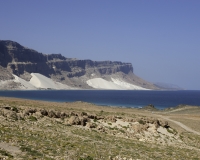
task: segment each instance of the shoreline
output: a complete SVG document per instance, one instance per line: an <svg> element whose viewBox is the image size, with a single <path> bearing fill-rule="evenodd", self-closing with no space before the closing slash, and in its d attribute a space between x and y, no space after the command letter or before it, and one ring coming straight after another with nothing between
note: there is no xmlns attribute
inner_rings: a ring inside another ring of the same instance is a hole
<svg viewBox="0 0 200 160"><path fill-rule="evenodd" d="M2 99L7 100L28 101L45 103L50 103L67 104L72 104L76 103L80 104L83 103L97 107L102 108L111 108L109 109L115 108L129 110L133 109L134 110L144 111L155 112L170 112L174 110L180 110L186 108L200 108L200 106L193 105L181 104L178 105L173 107L170 107L162 109L156 108L154 105L150 104L146 106L142 107L128 107L124 106L110 105L102 105L88 102L84 101L51 101L39 99L32 99L24 98L12 97L0 96L0 102Z"/></svg>
<svg viewBox="0 0 200 160"><path fill-rule="evenodd" d="M178 107L176 106L183 105L200 106L200 101L197 97L200 95L200 91L193 90L191 91L140 91L136 90L132 91L128 90L124 91L108 90L10 90L4 90L6 91L0 90L0 96L26 99L43 101L56 102L72 102L81 101L95 104L101 106L108 107L131 108L137 108L142 109L152 104L156 110L163 110ZM174 97L179 97L175 100ZM181 99L182 100L178 100L178 98ZM131 98L134 97L134 99Z"/></svg>
<svg viewBox="0 0 200 160"><path fill-rule="evenodd" d="M0 100L1 98L16 99L23 100L38 101L42 102L57 103L80 103L78 102L82 103L86 103L101 107L114 108L129 109L137 109L141 110L156 111L160 111L171 110L175 109L180 106L183 106L184 109L184 106L190 106L188 105L180 104L176 106L172 107L164 108L163 109L157 108L155 107L151 104L144 106L129 107L125 106L111 105L109 105L97 104L84 101L53 101L38 99L20 98L22 97L12 97L0 96Z"/></svg>

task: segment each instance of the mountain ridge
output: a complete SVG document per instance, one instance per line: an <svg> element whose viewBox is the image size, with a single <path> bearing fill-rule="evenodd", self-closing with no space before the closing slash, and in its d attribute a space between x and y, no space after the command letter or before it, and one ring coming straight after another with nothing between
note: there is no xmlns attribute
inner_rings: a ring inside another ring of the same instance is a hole
<svg viewBox="0 0 200 160"><path fill-rule="evenodd" d="M44 54L36 51L36 50L25 47L16 42L8 40L0 40L0 62L1 70L7 71L7 74L13 74L29 82L32 77L30 73L38 73L43 75L51 79L56 82L59 82L66 85L77 88L84 89L93 89L93 87L88 85L87 81L91 79L97 78L101 78L109 82L112 81L112 78L119 79L124 82L142 87L148 89L160 89L153 84L146 81L136 76L133 72L133 67L131 63L124 63L117 61L102 61L82 60L67 58L60 54ZM4 72L4 77L7 75ZM11 80L15 77L10 77ZM0 80L2 80L6 78L1 78Z"/></svg>

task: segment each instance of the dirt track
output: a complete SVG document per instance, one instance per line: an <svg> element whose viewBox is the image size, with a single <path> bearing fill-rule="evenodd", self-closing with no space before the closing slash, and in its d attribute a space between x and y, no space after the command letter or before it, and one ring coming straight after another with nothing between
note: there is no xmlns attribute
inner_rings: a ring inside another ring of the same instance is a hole
<svg viewBox="0 0 200 160"><path fill-rule="evenodd" d="M184 129L189 132L191 132L195 134L200 135L200 132L198 132L188 127L180 122L173 120L168 117L162 116L160 114L160 117L168 121L170 121L178 125Z"/></svg>

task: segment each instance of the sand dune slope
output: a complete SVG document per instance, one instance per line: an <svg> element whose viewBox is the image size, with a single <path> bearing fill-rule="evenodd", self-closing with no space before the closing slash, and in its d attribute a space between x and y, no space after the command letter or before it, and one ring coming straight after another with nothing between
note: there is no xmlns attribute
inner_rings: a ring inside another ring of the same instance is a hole
<svg viewBox="0 0 200 160"><path fill-rule="evenodd" d="M49 78L41 74L37 73L31 73L32 78L30 80L30 84L31 84L36 87L38 88L49 89L73 89L73 88L64 84L63 84L56 82Z"/></svg>
<svg viewBox="0 0 200 160"><path fill-rule="evenodd" d="M93 78L95 79L91 79L87 81L87 84L92 87L98 89L111 89L120 90L124 89L123 87L112 82L107 81L101 78Z"/></svg>
<svg viewBox="0 0 200 160"><path fill-rule="evenodd" d="M22 84L21 85L21 89L35 90L37 89L35 86L21 78L13 74L13 75L15 78L14 82Z"/></svg>
<svg viewBox="0 0 200 160"><path fill-rule="evenodd" d="M87 84L92 87L96 89L104 89L119 90L148 90L142 87L131 84L126 82L122 80L112 78L111 77L112 81L108 81L101 78L93 78L95 79L91 79L87 81Z"/></svg>

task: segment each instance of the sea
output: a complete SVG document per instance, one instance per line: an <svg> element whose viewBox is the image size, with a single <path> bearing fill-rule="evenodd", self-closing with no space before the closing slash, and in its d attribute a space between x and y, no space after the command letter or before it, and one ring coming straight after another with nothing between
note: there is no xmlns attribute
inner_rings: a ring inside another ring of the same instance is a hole
<svg viewBox="0 0 200 160"><path fill-rule="evenodd" d="M38 90L36 91L0 91L0 96L9 97L21 98L26 99L37 100L57 102L69 102L82 101L99 105L104 106L108 106L112 107L113 106L129 108L141 108L151 104L155 106L155 108L159 109L163 109L171 107L175 107L179 105L187 105L200 106L200 90L192 90L170 91L154 91L150 90L146 91L130 90Z"/></svg>

